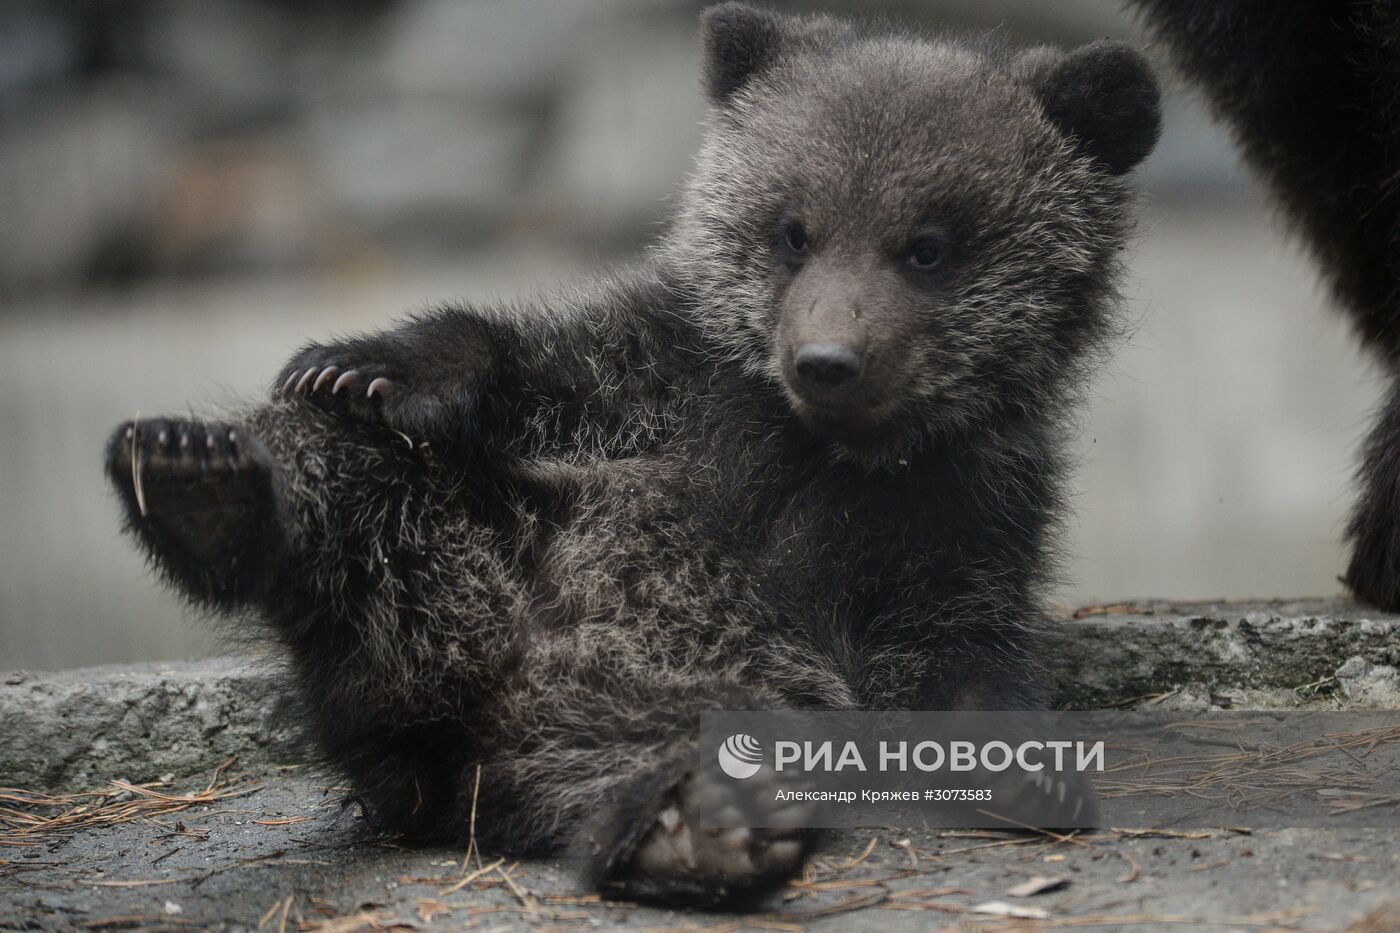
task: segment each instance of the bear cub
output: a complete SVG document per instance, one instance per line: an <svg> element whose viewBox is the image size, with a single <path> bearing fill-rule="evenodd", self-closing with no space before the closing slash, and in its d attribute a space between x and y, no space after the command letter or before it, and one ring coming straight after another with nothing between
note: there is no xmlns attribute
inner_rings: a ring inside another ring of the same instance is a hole
<svg viewBox="0 0 1400 933"><path fill-rule="evenodd" d="M165 580L196 603L239 616L280 643L313 749L349 785L376 827L417 839L463 840L474 811L477 842L501 852L574 852L590 885L624 896L694 904L730 903L764 893L799 871L814 841L799 807L746 826L765 788L696 778L691 763L702 712L756 709L1035 709L1045 616L1041 600L1063 495L1062 441L1085 372L1112 334L1118 274L1134 198L1123 177L1149 153L1159 132L1158 87L1139 53L1101 42L1071 52L871 30L823 16L790 17L730 2L702 14L709 131L673 223L639 265L524 306L448 305L381 332L302 348L279 374L268 399L217 421L141 420L116 429L106 463L134 536Z"/></svg>

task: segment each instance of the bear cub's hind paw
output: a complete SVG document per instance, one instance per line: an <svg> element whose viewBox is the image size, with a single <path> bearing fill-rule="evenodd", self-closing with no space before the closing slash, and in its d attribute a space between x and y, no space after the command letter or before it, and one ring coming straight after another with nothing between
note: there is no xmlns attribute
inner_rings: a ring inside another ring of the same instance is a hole
<svg viewBox="0 0 1400 933"><path fill-rule="evenodd" d="M786 883L802 869L816 836L803 826L811 810L806 804L774 804L778 784L771 772L742 783L704 770L688 776L665 796L649 827L644 829L630 856L601 884L604 888L622 896L699 906L721 906L755 900Z"/></svg>
<svg viewBox="0 0 1400 933"><path fill-rule="evenodd" d="M136 534L160 570L197 598L216 600L245 595L258 569L281 545L281 527L276 488L276 466L263 442L236 424L176 419L133 420L117 428L107 446L106 471L123 504L129 528Z"/></svg>

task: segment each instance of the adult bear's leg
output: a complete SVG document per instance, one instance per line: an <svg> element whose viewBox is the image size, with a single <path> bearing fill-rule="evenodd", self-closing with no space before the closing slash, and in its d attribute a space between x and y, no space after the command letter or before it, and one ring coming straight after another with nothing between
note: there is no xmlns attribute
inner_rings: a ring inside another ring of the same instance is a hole
<svg viewBox="0 0 1400 933"><path fill-rule="evenodd" d="M1400 165L1400 6L1387 2L1319 3L1308 0L1133 0L1151 29L1164 42L1183 75L1205 92L1215 112L1230 125L1248 162L1262 178L1314 254L1366 345L1395 374L1400 373L1400 193L1395 181ZM1394 392L1369 436L1360 469L1361 493L1346 530L1353 552L1345 580L1357 596L1387 610L1400 611L1400 516L1396 509L1400 466L1393 451L1400 438L1399 395Z"/></svg>
<svg viewBox="0 0 1400 933"><path fill-rule="evenodd" d="M1400 610L1400 380L1396 380L1364 445L1358 476L1360 492L1347 526L1346 535L1354 551L1344 580L1359 598L1388 610Z"/></svg>

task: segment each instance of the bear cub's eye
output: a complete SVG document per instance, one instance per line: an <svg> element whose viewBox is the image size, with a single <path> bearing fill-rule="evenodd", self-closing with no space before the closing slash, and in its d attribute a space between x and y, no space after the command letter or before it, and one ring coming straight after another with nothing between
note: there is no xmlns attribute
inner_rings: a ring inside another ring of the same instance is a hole
<svg viewBox="0 0 1400 933"><path fill-rule="evenodd" d="M912 269L922 272L929 272L938 269L944 262L947 250L945 245L941 240L934 238L926 238L915 242L910 248L907 255L906 262Z"/></svg>
<svg viewBox="0 0 1400 933"><path fill-rule="evenodd" d="M805 228L799 221L791 220L784 225L783 236L785 246L794 253L804 253L808 249L809 241Z"/></svg>

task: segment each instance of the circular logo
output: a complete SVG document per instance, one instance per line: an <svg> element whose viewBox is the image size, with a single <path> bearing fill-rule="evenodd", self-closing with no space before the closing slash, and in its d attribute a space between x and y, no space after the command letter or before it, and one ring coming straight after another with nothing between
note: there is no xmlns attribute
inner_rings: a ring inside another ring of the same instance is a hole
<svg viewBox="0 0 1400 933"><path fill-rule="evenodd" d="M763 751L759 742L750 735L740 733L732 735L721 744L718 753L718 761L725 774L734 779L746 779L755 775L762 767Z"/></svg>

